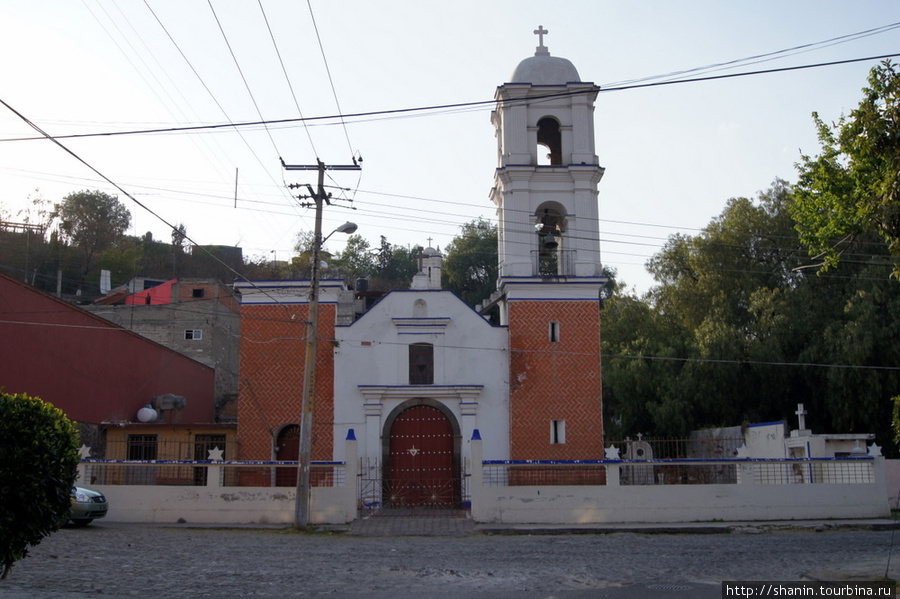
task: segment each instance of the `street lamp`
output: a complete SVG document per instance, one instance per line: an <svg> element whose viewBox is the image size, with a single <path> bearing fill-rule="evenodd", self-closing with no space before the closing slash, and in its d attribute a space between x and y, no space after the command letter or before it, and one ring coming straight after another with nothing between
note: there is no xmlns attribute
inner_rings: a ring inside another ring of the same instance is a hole
<svg viewBox="0 0 900 599"><path fill-rule="evenodd" d="M317 198L312 269L310 287L309 314L301 408L298 462L298 474L296 490L295 524L298 529L304 529L309 525L311 492L310 485L310 471L312 440L312 422L315 386L315 361L317 350L318 324L319 276L320 249L330 236L336 232L351 234L357 230L357 224L348 221L321 239L321 200Z"/></svg>

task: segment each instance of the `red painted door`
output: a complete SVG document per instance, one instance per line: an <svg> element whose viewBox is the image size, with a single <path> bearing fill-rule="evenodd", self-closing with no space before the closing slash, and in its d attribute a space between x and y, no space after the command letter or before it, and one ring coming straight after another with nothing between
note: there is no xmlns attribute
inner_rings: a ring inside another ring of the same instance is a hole
<svg viewBox="0 0 900 599"><path fill-rule="evenodd" d="M454 507L457 488L454 466L454 442L451 422L442 412L432 406L416 406L405 410L397 417L391 427L390 442L388 495L390 504L396 506L431 506Z"/></svg>

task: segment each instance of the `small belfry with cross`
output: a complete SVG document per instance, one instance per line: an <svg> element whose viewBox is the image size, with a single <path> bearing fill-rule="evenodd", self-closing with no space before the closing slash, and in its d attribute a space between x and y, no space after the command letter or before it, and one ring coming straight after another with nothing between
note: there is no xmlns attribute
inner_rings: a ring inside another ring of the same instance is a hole
<svg viewBox="0 0 900 599"><path fill-rule="evenodd" d="M549 56L549 52L548 48L544 46L543 36L549 33L549 31L543 28L540 24L538 28L533 33L539 37L539 46L536 47L535 56L543 55L544 56Z"/></svg>
<svg viewBox="0 0 900 599"><path fill-rule="evenodd" d="M805 416L807 415L807 411L804 408L804 404L801 403L796 405L798 409L794 412L798 417L798 424L800 430L805 430L806 428Z"/></svg>

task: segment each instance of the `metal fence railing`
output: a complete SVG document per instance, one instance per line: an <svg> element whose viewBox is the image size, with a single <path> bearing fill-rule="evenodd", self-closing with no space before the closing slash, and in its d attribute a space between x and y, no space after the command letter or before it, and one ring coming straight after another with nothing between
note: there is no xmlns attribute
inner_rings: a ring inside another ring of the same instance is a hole
<svg viewBox="0 0 900 599"><path fill-rule="evenodd" d="M208 460L210 450L219 450L222 459L229 459L238 455L238 443L225 435L215 434L199 434L177 439L169 439L162 435L154 434L130 434L122 438L110 439L102 436L89 441L90 458L112 460L155 460L178 461L199 461Z"/></svg>
<svg viewBox="0 0 900 599"><path fill-rule="evenodd" d="M90 458L82 460L83 472L81 485L148 485L171 486L203 486L214 485L228 487L296 487L298 462L179 460L111 460ZM346 482L345 464L341 462L312 462L309 481L313 487L343 487Z"/></svg>
<svg viewBox="0 0 900 599"><path fill-rule="evenodd" d="M827 483L836 484L866 484L875 482L873 458L864 457L799 459L786 461L769 461L753 462L752 468L754 483L774 485Z"/></svg>
<svg viewBox="0 0 900 599"><path fill-rule="evenodd" d="M661 438L657 439L643 438L640 434L634 439L607 441L604 446L617 449L621 459L630 460L675 459L730 459L738 456L738 449L746 442L742 436L719 436L711 434L694 436L689 438Z"/></svg>
<svg viewBox="0 0 900 599"><path fill-rule="evenodd" d="M562 461L540 460L491 460L483 462L482 484L486 486L528 486L605 485L607 480L607 464L601 461Z"/></svg>
<svg viewBox="0 0 900 599"><path fill-rule="evenodd" d="M482 468L482 485L491 487L580 485L695 485L748 484L777 485L806 484L875 484L874 458L870 457L841 457L837 458L801 458L767 459L742 458L718 459L686 458L682 459L551 461L484 460Z"/></svg>

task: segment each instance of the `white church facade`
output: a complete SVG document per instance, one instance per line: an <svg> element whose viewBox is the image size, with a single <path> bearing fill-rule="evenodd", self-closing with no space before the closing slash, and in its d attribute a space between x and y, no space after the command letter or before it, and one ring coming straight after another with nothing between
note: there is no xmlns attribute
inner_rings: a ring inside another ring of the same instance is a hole
<svg viewBox="0 0 900 599"><path fill-rule="evenodd" d="M354 296L337 279L320 282L313 420L312 460L343 462L346 438L356 439L360 460L378 474L383 502L430 505L438 495L457 503L473 437L478 440L485 460L584 460L604 457L600 363L600 291L605 283L599 253L598 184L604 172L595 153L593 113L598 87L582 81L571 61L551 56L542 39L547 30L539 27L537 52L520 63L509 81L497 89L493 121L499 148L491 199L497 209L499 272L498 290L480 308L500 307L501 322L496 326L454 294L440 288L441 255L430 247L410 289L390 292L361 314L353 312ZM235 284L242 297L241 383L238 424L241 460L296 460L310 281L264 281Z"/></svg>

